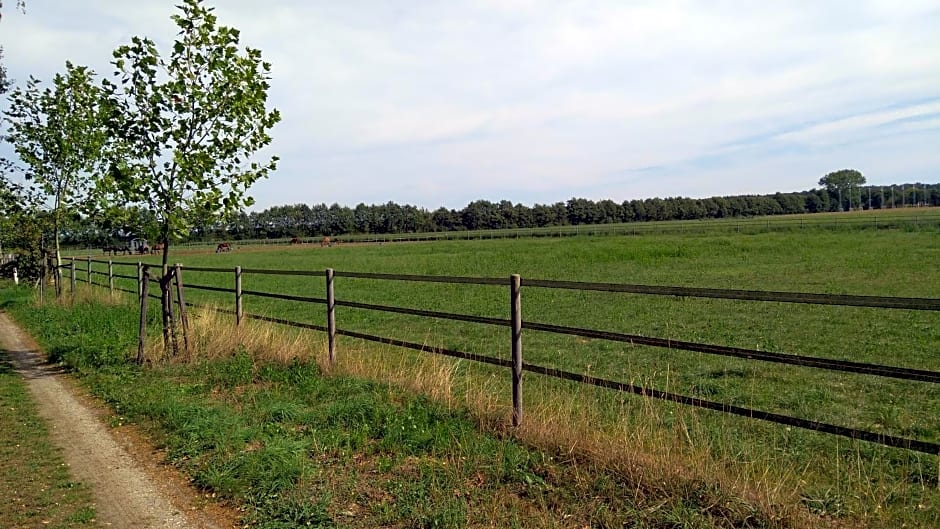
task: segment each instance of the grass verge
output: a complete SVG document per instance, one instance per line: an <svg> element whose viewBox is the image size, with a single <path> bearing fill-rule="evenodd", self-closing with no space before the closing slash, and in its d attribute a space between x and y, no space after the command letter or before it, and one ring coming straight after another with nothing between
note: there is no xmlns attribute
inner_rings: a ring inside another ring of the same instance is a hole
<svg viewBox="0 0 940 529"><path fill-rule="evenodd" d="M298 344L298 337L270 332L269 339L252 342L236 337L215 351L139 369L128 364L126 351L134 344L135 315L125 307L76 302L70 306L10 307L15 316L30 329L51 353L73 367L92 391L113 406L116 421L130 420L148 429L173 462L188 473L195 484L244 510L246 524L258 527L635 527L797 527L826 525L826 518L812 517L794 499L794 493L767 479L767 487L741 473L725 473L715 464L685 466L692 456L704 454L693 446L677 452L630 450L613 443L626 437L576 436L596 424L570 427L548 411L559 408L561 400L542 404L544 426L515 434L484 412L499 409L499 403L487 402L486 379L456 376L460 367L398 354L393 350L362 351L360 358L328 370L320 366L303 345L290 352L279 344ZM591 424L597 417L568 401L568 414ZM366 381L348 374L376 374L385 365L385 378L405 384ZM201 328L217 330L221 327L205 316ZM262 335L255 326L242 332L255 337ZM853 526L856 520L845 516L838 523ZM649 447L663 440L659 437L636 447ZM643 437L631 432L626 438L637 441ZM414 395L413 388L436 397ZM206 343L198 351L211 351Z"/></svg>

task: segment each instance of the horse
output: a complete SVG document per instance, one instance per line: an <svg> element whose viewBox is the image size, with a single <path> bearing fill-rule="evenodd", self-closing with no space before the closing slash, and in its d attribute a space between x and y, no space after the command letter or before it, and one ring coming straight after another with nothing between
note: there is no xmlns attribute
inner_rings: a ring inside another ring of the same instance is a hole
<svg viewBox="0 0 940 529"><path fill-rule="evenodd" d="M152 247L150 249L150 254L153 255L163 251L165 247L164 243L157 243Z"/></svg>
<svg viewBox="0 0 940 529"><path fill-rule="evenodd" d="M298 237L294 237L290 240L290 244L293 245L297 244L301 244L302 242Z"/></svg>
<svg viewBox="0 0 940 529"><path fill-rule="evenodd" d="M145 254L152 253L150 247L146 244L138 246L137 251L139 255L143 255Z"/></svg>
<svg viewBox="0 0 940 529"><path fill-rule="evenodd" d="M226 242L218 243L215 253L225 252L229 252L232 248L230 243Z"/></svg>
<svg viewBox="0 0 940 529"><path fill-rule="evenodd" d="M326 236L321 241L321 247L332 246L330 237Z"/></svg>

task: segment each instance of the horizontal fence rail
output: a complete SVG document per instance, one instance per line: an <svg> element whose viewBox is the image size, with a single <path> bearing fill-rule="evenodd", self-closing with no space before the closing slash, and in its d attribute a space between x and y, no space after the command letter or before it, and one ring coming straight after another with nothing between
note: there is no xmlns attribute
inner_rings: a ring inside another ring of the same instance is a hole
<svg viewBox="0 0 940 529"><path fill-rule="evenodd" d="M188 283L185 288L235 295L235 310L185 302L185 306L205 308L235 316L239 325L243 318L328 333L332 362L336 336L343 336L511 369L513 373L513 424L521 420L521 373L525 371L545 376L754 419L940 456L940 444L867 431L688 396L524 362L521 353L521 333L523 329L676 350L682 350L736 358L935 384L940 383L940 372L692 342L522 320L519 293L523 287L737 300L934 311L940 311L940 299L800 293L546 280L525 280L516 276L509 278L463 277L350 272L255 269L179 266L182 271L235 274L235 289ZM465 284L510 287L512 306L511 319L506 319L409 308L335 299L332 283L336 277L354 279ZM513 359L501 358L380 336L336 327L334 312L337 306L350 308L513 328ZM244 296L250 296L323 305L327 306L327 326L300 322L243 311ZM251 274L326 277L326 298L242 289L242 276ZM87 270L76 270L74 261L61 267L70 278L74 293L74 275L80 271L90 284L139 295L141 276L113 274L110 261L89 260ZM113 278L138 281L138 290L114 286ZM91 269L91 262L110 265L107 273ZM92 280L93 275L108 276L108 284L102 284ZM121 263L126 265L141 268L141 263ZM148 293L148 297L160 299L159 295Z"/></svg>
<svg viewBox="0 0 940 529"><path fill-rule="evenodd" d="M210 267L188 267L190 266L182 267L181 265L181 269L185 271L210 272L225 273L232 273L234 269L230 268Z"/></svg>
<svg viewBox="0 0 940 529"><path fill-rule="evenodd" d="M929 371L839 360L754 350L642 336L531 322L523 322L523 328L533 330L627 343L638 345L684 350L703 353L801 366L925 382L940 383L940 372Z"/></svg>
<svg viewBox="0 0 940 529"><path fill-rule="evenodd" d="M365 279L390 280L420 282L459 284L496 285L503 286L508 285L508 280L503 278L464 277L442 276L416 275L349 272L340 272L338 271L334 273L336 277L341 277Z"/></svg>
<svg viewBox="0 0 940 529"><path fill-rule="evenodd" d="M290 276L314 276L319 277L323 276L323 271L295 270L256 269L249 269L243 268L241 273L246 274L271 275ZM230 272L232 270L226 270Z"/></svg>
<svg viewBox="0 0 940 529"><path fill-rule="evenodd" d="M315 324L297 322L289 320L250 313L244 313L244 317L255 320L286 325L293 327L324 332L328 331L327 327ZM226 311L232 314L236 313L233 311Z"/></svg>
<svg viewBox="0 0 940 529"><path fill-rule="evenodd" d="M390 345L461 359L474 361L502 367L512 367L512 362L508 360L472 353L430 346L422 344L347 330L337 329L337 333L345 336Z"/></svg>
<svg viewBox="0 0 940 529"><path fill-rule="evenodd" d="M811 304L883 308L890 308L933 311L940 310L940 299L826 294L739 290L727 289L619 284L545 280L523 280L523 286L557 289L564 289L642 294L665 296L692 297Z"/></svg>
<svg viewBox="0 0 940 529"><path fill-rule="evenodd" d="M857 439L893 447L906 449L935 455L940 454L940 444L887 435L779 414L711 401L604 379L596 378L577 373L528 364L524 364L523 369L530 372L552 377L663 400L770 422Z"/></svg>
<svg viewBox="0 0 940 529"><path fill-rule="evenodd" d="M328 303L326 299L302 296L290 295L266 292L247 290L242 290L241 292L243 296L248 295L282 300L324 304Z"/></svg>
<svg viewBox="0 0 940 529"><path fill-rule="evenodd" d="M432 311L364 303L348 301L336 300L335 305L368 310L436 318L501 326L510 326L510 320L461 314Z"/></svg>
<svg viewBox="0 0 940 529"><path fill-rule="evenodd" d="M187 284L186 288L190 289L209 291L227 293L234 293L237 292L233 289L228 288L203 285Z"/></svg>

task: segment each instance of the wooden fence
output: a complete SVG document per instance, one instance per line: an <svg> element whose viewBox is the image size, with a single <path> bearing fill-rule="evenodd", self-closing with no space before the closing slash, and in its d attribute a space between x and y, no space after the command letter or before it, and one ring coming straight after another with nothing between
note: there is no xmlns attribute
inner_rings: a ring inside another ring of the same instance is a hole
<svg viewBox="0 0 940 529"><path fill-rule="evenodd" d="M940 456L940 444L857 429L698 398L524 362L522 332L528 330L640 345L697 352L707 354L935 384L940 384L940 372L675 340L584 328L540 323L523 319L522 292L524 288L557 289L629 293L656 296L676 296L738 300L931 311L940 311L940 299L782 292L524 279L518 275L500 278L434 276L333 271L310 271L208 267L186 267L178 265L178 270L232 275L234 289L188 283L185 288L232 295L234 310L216 309L233 315L236 325L251 319L308 329L327 333L330 362L335 361L337 353L336 336L343 336L492 365L510 370L512 381L512 424L518 427L523 421L523 373L528 372L550 377L770 422ZM365 303L334 298L335 278L500 286L506 288L510 311L506 319ZM508 358L499 358L463 351L437 347L349 330L337 327L335 312L337 306L511 328ZM88 256L84 263L85 282L139 295L143 292L142 263L94 260ZM245 296L269 298L324 305L327 325L323 326L244 312ZM243 289L243 275L261 275L320 277L324 279L322 298ZM137 280L136 290L115 287L114 278ZM76 259L63 267L68 271L73 293L76 279ZM136 267L137 275L114 273L114 266ZM92 263L107 264L107 272L92 269ZM107 277L107 283L93 281L95 275Z"/></svg>

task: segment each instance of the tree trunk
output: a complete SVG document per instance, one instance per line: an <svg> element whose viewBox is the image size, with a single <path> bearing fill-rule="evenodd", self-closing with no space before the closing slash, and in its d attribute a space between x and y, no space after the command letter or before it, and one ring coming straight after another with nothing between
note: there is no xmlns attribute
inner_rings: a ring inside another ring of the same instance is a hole
<svg viewBox="0 0 940 529"><path fill-rule="evenodd" d="M175 320L173 316L171 286L172 284L172 274L169 270L168 263L169 237L168 236L169 228L166 224L162 231L162 239L164 243L162 258L161 275L160 283L164 344L165 349L172 352L173 357L179 355L179 347L176 329Z"/></svg>
<svg viewBox="0 0 940 529"><path fill-rule="evenodd" d="M60 221L58 209L57 209L54 215L54 235L55 257L55 264L54 281L57 299L61 294L62 289L61 286L61 269L62 263L60 247L60 236L59 232L60 228Z"/></svg>

